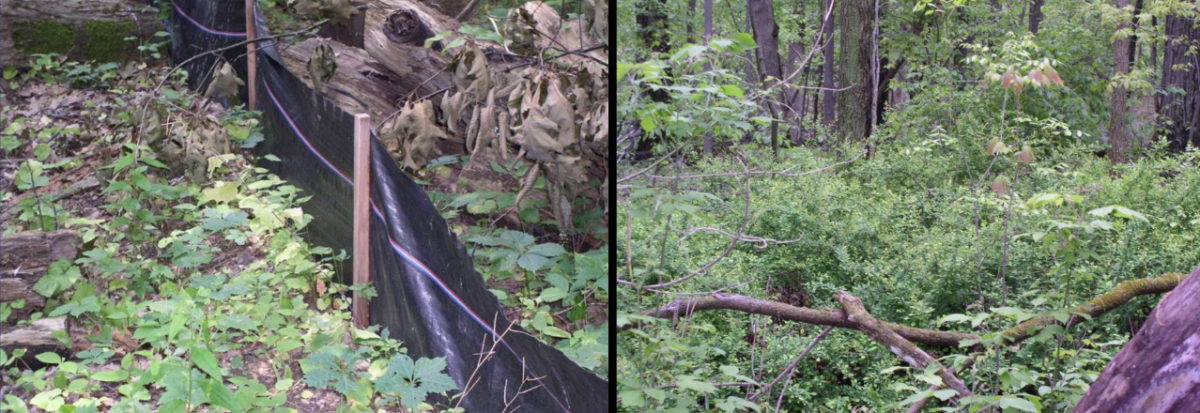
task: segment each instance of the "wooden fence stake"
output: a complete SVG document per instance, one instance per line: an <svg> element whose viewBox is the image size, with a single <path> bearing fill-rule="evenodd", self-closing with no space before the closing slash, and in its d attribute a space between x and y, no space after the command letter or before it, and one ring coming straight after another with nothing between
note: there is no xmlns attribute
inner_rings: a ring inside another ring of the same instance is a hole
<svg viewBox="0 0 1200 413"><path fill-rule="evenodd" d="M253 5L256 0L246 0L245 5L247 43L248 95L248 110L257 110L256 99L256 79L257 57L256 51L257 46L255 41L256 37Z"/></svg>
<svg viewBox="0 0 1200 413"><path fill-rule="evenodd" d="M355 285L370 283L369 262L369 225L370 182L369 178L370 164L370 132L371 128L370 115L366 114L355 114L354 147L354 200L353 205L354 231L353 250L354 256L353 273L353 281ZM366 328L369 324L369 305L368 301L360 297L359 292L353 293L352 312L355 325L361 328Z"/></svg>

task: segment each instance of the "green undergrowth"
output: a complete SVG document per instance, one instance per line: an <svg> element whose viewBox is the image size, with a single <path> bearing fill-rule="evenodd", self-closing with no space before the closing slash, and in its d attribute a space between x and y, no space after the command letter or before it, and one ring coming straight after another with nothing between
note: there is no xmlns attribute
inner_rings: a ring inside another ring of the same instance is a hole
<svg viewBox="0 0 1200 413"><path fill-rule="evenodd" d="M965 153L952 136L937 134L911 136L832 171L800 178L761 176L751 180L751 211L744 234L793 243L776 244L739 243L709 272L664 290L681 293L718 290L818 309L840 308L833 296L842 289L860 298L877 319L902 325L982 334L985 351L967 356L966 349L931 347L944 364L960 366L969 356L979 359L958 377L998 388L974 402L1049 408L1076 403L1159 298L1142 297L1068 331L1054 324L1018 346L1004 344L994 333L1033 317L1047 316L1065 320L1073 315L1067 309L1114 289L1122 281L1190 271L1200 259L1200 181L1194 153L1171 155L1160 149L1147 151L1137 163L1116 166L1092 154L1091 143L1042 146L1032 164L1016 163L1016 153L1000 156L989 173L1019 177L1002 193L990 187L992 177L972 191L991 159L977 142L965 143ZM741 381L755 371L763 384L773 379L822 328L729 311L701 312L687 321L651 320L636 314L677 298L627 289L618 302L618 326L638 320L649 323L618 337L619 396L626 411L735 411L747 407L773 409L776 399L745 405L743 388L713 386L709 383ZM619 203L618 270L620 277L643 285L678 280L722 254L730 238L703 231L681 240L694 227L713 227L736 232L743 223L745 180L739 176L651 184L640 177ZM781 403L789 411L840 412L864 407L874 411L899 411L930 393L925 389L941 380L929 372L916 371L865 335L835 328L801 363ZM863 147L828 149L793 148L783 151L777 163L767 150L744 148L749 169L809 171L849 159ZM660 169L659 175L722 173L741 170L742 165L728 155ZM747 345L751 336L764 347Z"/></svg>
<svg viewBox="0 0 1200 413"><path fill-rule="evenodd" d="M348 287L331 281L334 265L346 255L305 241L305 231L312 218L302 210L309 197L260 166L280 160L270 155L258 158L241 151L209 157L204 175L195 181L178 166L168 164L136 134L143 96L151 96L150 109L171 108L163 124L172 133L190 134L215 124L243 146L257 132L257 114L236 108L226 112L187 91L178 77L152 93L165 69L145 66L82 67L50 57L62 65L19 73L4 71L14 91L58 85L90 91L89 103L61 108L59 120L3 112L4 131L6 157L26 158L21 171L30 176L4 188L3 200L46 191L81 168L95 168L101 182L96 206L38 199L5 227L13 229L72 229L82 238L81 258L55 262L33 289L47 299L46 307L21 320L9 318L24 302L3 305L1 321L19 326L44 318L68 317L73 337L57 336L69 353L0 352L5 388L0 411L121 412L185 412L394 411L399 407L453 412L463 396L445 371L445 359L410 358L403 345L377 326L358 330L350 322ZM373 287L355 288L369 298Z"/></svg>

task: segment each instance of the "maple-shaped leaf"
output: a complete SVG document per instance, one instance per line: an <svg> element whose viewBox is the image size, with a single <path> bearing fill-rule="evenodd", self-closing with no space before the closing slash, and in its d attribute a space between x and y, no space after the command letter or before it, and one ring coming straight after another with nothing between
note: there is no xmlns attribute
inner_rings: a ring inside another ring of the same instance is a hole
<svg viewBox="0 0 1200 413"><path fill-rule="evenodd" d="M332 47L326 44L321 44L314 49L307 64L308 71L312 78L314 86L318 91L323 90L325 83L332 79L337 69L336 57Z"/></svg>
<svg viewBox="0 0 1200 413"><path fill-rule="evenodd" d="M376 380L376 390L385 393L400 395L402 406L415 407L426 400L429 393L440 393L457 389L457 384L445 373L446 363L444 358L436 358L432 359L422 358L415 361L407 355L399 354L391 359L387 368L381 377Z"/></svg>
<svg viewBox="0 0 1200 413"><path fill-rule="evenodd" d="M228 98L235 99L238 94L238 88L245 83L237 76L232 65L225 61L221 67L217 70L205 93L205 97L212 99Z"/></svg>

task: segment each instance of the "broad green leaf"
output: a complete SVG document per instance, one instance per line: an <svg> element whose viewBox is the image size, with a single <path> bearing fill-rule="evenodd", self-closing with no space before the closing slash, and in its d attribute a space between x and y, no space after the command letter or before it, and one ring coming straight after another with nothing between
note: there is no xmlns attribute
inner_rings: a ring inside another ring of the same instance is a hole
<svg viewBox="0 0 1200 413"><path fill-rule="evenodd" d="M212 202L227 203L236 199L238 193L236 184L221 182L218 181L214 184L219 185L205 190L201 200L203 203Z"/></svg>
<svg viewBox="0 0 1200 413"><path fill-rule="evenodd" d="M739 47L739 52L744 50L751 49L757 47L757 45L751 34L747 33L736 33L731 36L731 38Z"/></svg>
<svg viewBox="0 0 1200 413"><path fill-rule="evenodd" d="M955 396L958 392L952 389L942 389L944 390L933 391L933 396L943 401L947 400Z"/></svg>
<svg viewBox="0 0 1200 413"><path fill-rule="evenodd" d="M569 293L557 287L551 287L542 291L538 298L541 302L555 302L565 298Z"/></svg>
<svg viewBox="0 0 1200 413"><path fill-rule="evenodd" d="M37 355L36 358L37 360L47 364L60 364L63 360L61 356L55 353L51 352L46 352Z"/></svg>
<svg viewBox="0 0 1200 413"><path fill-rule="evenodd" d="M1031 402L1023 398L1015 396L1004 396L999 400L998 405L1002 408L1010 408L1033 413L1038 413L1041 411Z"/></svg>
<svg viewBox="0 0 1200 413"><path fill-rule="evenodd" d="M214 379L220 380L222 376L221 370L218 361L214 355L207 347L199 345L193 345L190 349L191 359L195 365Z"/></svg>
<svg viewBox="0 0 1200 413"><path fill-rule="evenodd" d="M91 375L91 379L104 382L117 382L126 380L129 376L129 372L125 370L107 370L98 372Z"/></svg>
<svg viewBox="0 0 1200 413"><path fill-rule="evenodd" d="M937 324L940 326L947 322L959 322L971 320L969 316L962 314L950 314L939 319Z"/></svg>
<svg viewBox="0 0 1200 413"><path fill-rule="evenodd" d="M716 387L710 383L699 380L697 377L688 375L682 375L677 377L677 386L680 388L693 390L702 393L712 393L716 391Z"/></svg>
<svg viewBox="0 0 1200 413"><path fill-rule="evenodd" d="M739 87L735 85L722 85L720 88L722 92L726 95L731 97L740 98L744 97L744 90Z"/></svg>
<svg viewBox="0 0 1200 413"><path fill-rule="evenodd" d="M543 329L542 330L543 333L550 336L560 338L571 338L571 334L566 331L554 326L550 326Z"/></svg>
<svg viewBox="0 0 1200 413"><path fill-rule="evenodd" d="M201 382L200 385L203 390L208 396L212 404L229 410L233 412L243 412L245 409L230 390L219 380L214 378Z"/></svg>

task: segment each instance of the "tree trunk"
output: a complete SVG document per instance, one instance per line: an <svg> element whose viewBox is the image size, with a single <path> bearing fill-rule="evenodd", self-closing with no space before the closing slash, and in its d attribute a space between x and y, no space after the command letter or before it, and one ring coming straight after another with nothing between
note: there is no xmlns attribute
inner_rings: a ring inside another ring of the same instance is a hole
<svg viewBox="0 0 1200 413"><path fill-rule="evenodd" d="M1200 28L1194 26L1194 19L1168 15L1165 30L1167 42L1163 63L1162 82L1160 89L1168 92L1162 99L1159 109L1160 118L1170 120L1170 124L1162 126L1166 129L1169 147L1172 151L1179 152L1185 149L1189 141L1194 145L1200 145L1193 133L1198 126L1195 115L1200 107L1200 60L1195 52L1189 54L1189 49L1195 47L1200 36ZM1170 92L1174 87L1184 93Z"/></svg>
<svg viewBox="0 0 1200 413"><path fill-rule="evenodd" d="M663 59L667 58L666 54L670 52L669 33L666 29L666 0L657 1L651 0L644 3L636 18L639 29L639 33L647 49L661 55ZM656 90L647 92L653 102L667 102L668 94L666 90Z"/></svg>
<svg viewBox="0 0 1200 413"><path fill-rule="evenodd" d="M1030 5L1029 18L1029 31L1035 35L1038 33L1040 24L1044 16L1042 10L1045 0L1032 0Z"/></svg>
<svg viewBox="0 0 1200 413"><path fill-rule="evenodd" d="M832 126L836 117L835 106L836 102L834 89L835 87L835 76L834 61L835 55L834 28L836 20L835 15L831 13L824 25L824 33L823 40L825 43L822 87L824 88L823 95L824 104L822 108L822 122L827 126ZM833 6L834 0L829 0L825 9L827 12Z"/></svg>
<svg viewBox="0 0 1200 413"><path fill-rule="evenodd" d="M1113 87L1110 114L1109 138L1111 146L1108 156L1112 163L1125 163L1129 144L1129 138L1126 126L1126 116L1128 95L1124 86ZM1128 75L1130 69L1129 36L1118 37L1114 42L1114 68L1113 77ZM1130 21L1124 20L1118 23L1117 30L1122 30L1130 27ZM1129 6L1129 0L1116 0L1117 8L1123 8Z"/></svg>
<svg viewBox="0 0 1200 413"><path fill-rule="evenodd" d="M793 100L796 106L792 107L797 111L793 127L796 132L792 134L794 145L800 145L804 143L805 139L805 132L803 124L805 116L807 113L807 92L804 90L792 90L793 95ZM798 65L806 55L804 44L800 42L794 42L789 47L789 58L787 68L787 73L790 73L798 69ZM803 76L800 85L807 85L809 70L805 67Z"/></svg>
<svg viewBox="0 0 1200 413"><path fill-rule="evenodd" d="M713 0L704 0L704 42L706 43L711 39L713 32ZM704 141L704 153L707 155L712 155L713 151L713 136L711 130L705 134ZM704 71L712 71L713 69L711 62L706 60L704 64Z"/></svg>
<svg viewBox="0 0 1200 413"><path fill-rule="evenodd" d="M1195 316L1200 313L1200 267L1198 267L1172 291L1163 297L1139 331L1112 360L1074 409L1076 413L1106 412L1119 413L1160 413L1193 411L1200 403L1200 356L1200 317Z"/></svg>
<svg viewBox="0 0 1200 413"><path fill-rule="evenodd" d="M778 27L775 23L772 0L747 0L747 12L750 18L752 29L757 46L756 50L758 71L763 89L775 87L783 78L778 44ZM781 86L777 94L783 104L773 103L769 99L764 100L764 105L773 118L771 128L772 133L771 140L772 152L778 157L778 118L788 119L787 111L786 86Z"/></svg>
<svg viewBox="0 0 1200 413"><path fill-rule="evenodd" d="M840 10L842 39L838 66L843 70L838 82L838 88L848 88L840 93L837 105L839 114L837 125L839 139L843 142L859 141L867 137L870 131L870 125L874 79L872 52L872 45L874 17L874 5L872 0L853 0L843 2Z"/></svg>
<svg viewBox="0 0 1200 413"><path fill-rule="evenodd" d="M148 7L147 2L136 0L3 0L0 4L0 47L0 62L5 66L27 66L30 53L57 53L67 55L78 60L94 60L102 62L127 60L129 56L138 56L137 43L124 40L125 36L137 36L143 39L149 39L164 26L157 11ZM44 33L54 33L53 38Z"/></svg>

